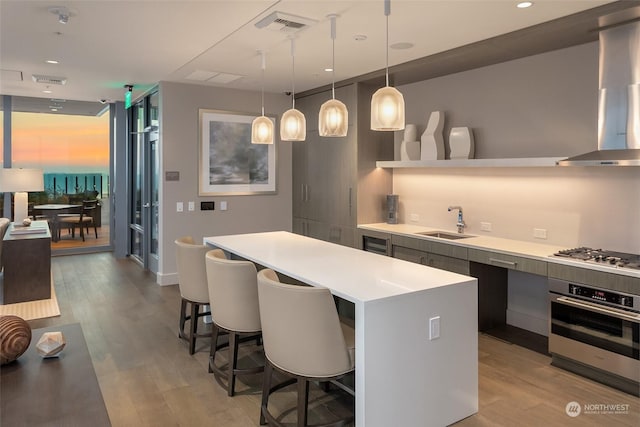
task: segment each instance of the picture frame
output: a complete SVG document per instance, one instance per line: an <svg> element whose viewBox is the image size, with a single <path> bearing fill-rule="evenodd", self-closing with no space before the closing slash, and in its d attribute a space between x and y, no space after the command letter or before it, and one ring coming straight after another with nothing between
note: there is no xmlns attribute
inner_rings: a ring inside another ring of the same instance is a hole
<svg viewBox="0 0 640 427"><path fill-rule="evenodd" d="M218 110L199 109L199 116L199 192L199 196L233 195L275 194L277 190L276 181L276 144L251 144L251 124L256 115ZM275 130L275 117L269 117L274 123Z"/></svg>

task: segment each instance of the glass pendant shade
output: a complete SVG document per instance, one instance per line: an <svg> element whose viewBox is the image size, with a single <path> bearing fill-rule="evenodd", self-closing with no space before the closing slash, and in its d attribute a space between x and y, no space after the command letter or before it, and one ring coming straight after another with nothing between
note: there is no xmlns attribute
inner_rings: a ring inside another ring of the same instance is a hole
<svg viewBox="0 0 640 427"><path fill-rule="evenodd" d="M283 113L281 118L280 133L280 139L284 141L304 141L306 137L306 120L304 115L299 110L292 108Z"/></svg>
<svg viewBox="0 0 640 427"><path fill-rule="evenodd" d="M331 99L322 104L319 113L319 135L326 137L343 137L347 135L348 125L348 113L346 105L337 99Z"/></svg>
<svg viewBox="0 0 640 427"><path fill-rule="evenodd" d="M376 91L373 95L371 101L371 129L378 131L390 131L403 130L405 127L405 105L402 93L389 85L389 48L389 16L391 12L390 7L390 0L384 0L384 13L386 17L386 86Z"/></svg>
<svg viewBox="0 0 640 427"><path fill-rule="evenodd" d="M403 130L405 127L405 105L402 93L393 87L387 86L376 91L372 97L371 104L371 130L388 131Z"/></svg>
<svg viewBox="0 0 640 427"><path fill-rule="evenodd" d="M254 119L252 123L251 144L274 144L274 125L271 119L265 116L259 116Z"/></svg>

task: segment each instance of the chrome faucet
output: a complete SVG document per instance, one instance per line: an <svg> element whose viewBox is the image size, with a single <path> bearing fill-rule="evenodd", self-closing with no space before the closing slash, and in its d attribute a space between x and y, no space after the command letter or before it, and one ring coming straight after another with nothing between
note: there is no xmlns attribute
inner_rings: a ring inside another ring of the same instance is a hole
<svg viewBox="0 0 640 427"><path fill-rule="evenodd" d="M448 210L450 212L457 209L458 211L457 223L457 227L458 233L464 233L464 229L466 225L463 219L463 211L461 206L450 206L449 205Z"/></svg>

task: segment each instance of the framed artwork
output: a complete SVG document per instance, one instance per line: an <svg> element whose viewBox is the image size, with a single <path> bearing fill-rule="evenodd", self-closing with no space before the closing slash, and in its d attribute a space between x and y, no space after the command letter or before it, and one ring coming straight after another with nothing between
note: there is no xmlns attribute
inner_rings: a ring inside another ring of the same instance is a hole
<svg viewBox="0 0 640 427"><path fill-rule="evenodd" d="M255 115L214 110L199 109L200 143L199 170L199 196L229 195L276 194L276 153L275 144L251 144L251 125ZM274 123L275 129L275 118L269 117Z"/></svg>

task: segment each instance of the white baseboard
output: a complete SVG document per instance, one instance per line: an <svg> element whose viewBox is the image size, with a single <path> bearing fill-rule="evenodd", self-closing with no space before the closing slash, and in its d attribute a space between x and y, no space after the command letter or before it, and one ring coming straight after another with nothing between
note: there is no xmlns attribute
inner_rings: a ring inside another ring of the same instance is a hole
<svg viewBox="0 0 640 427"><path fill-rule="evenodd" d="M174 285L178 284L178 276L177 272L175 273L171 273L167 274L157 273L156 276L156 283L161 286Z"/></svg>
<svg viewBox="0 0 640 427"><path fill-rule="evenodd" d="M548 320L530 315L525 313L515 311L507 309L506 315L507 319L507 324L536 333L541 335L548 336Z"/></svg>

